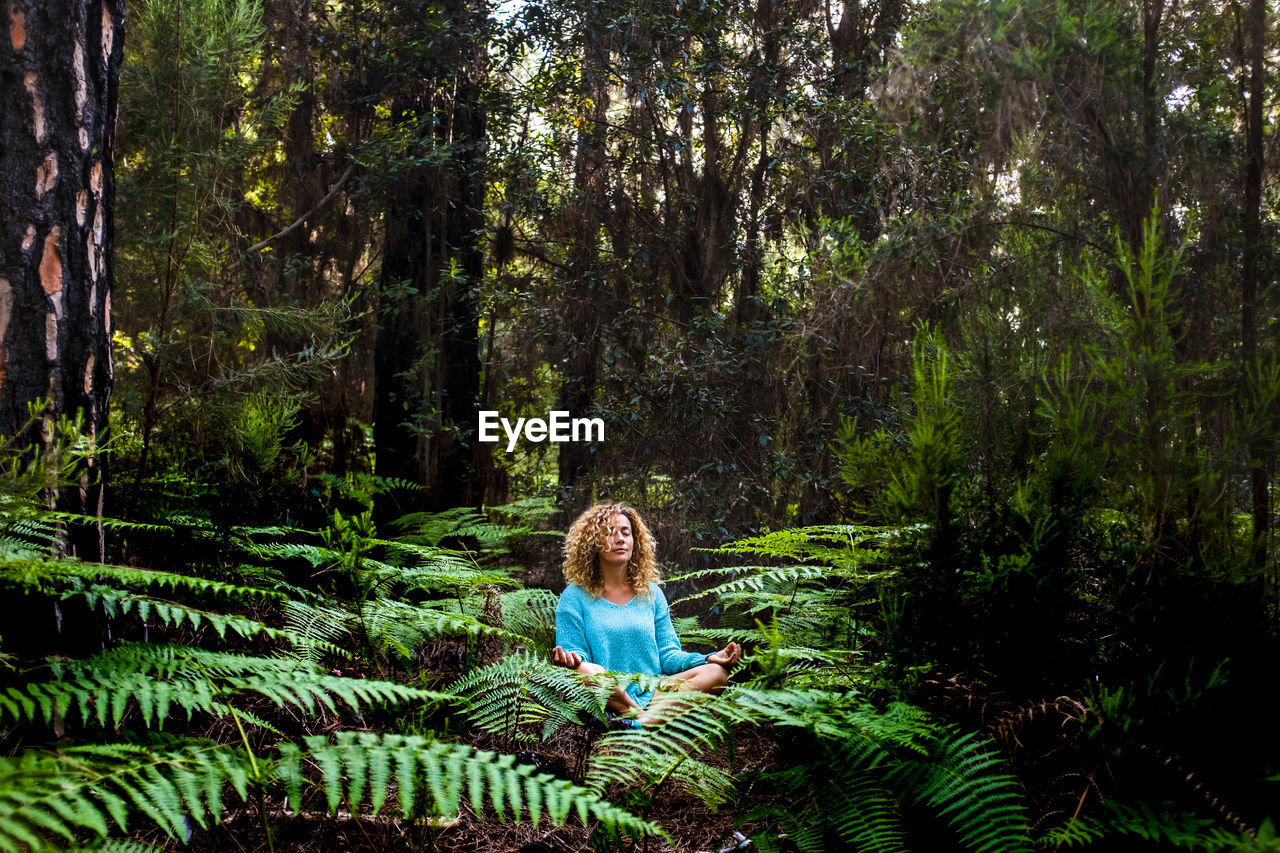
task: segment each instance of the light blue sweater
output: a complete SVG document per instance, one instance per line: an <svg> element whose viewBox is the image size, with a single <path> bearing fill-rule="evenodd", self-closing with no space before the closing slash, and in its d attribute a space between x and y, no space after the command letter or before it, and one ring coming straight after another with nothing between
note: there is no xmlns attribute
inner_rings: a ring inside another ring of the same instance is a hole
<svg viewBox="0 0 1280 853"><path fill-rule="evenodd" d="M625 606L592 596L579 586L571 584L562 593L556 611L556 644L568 652L576 652L586 661L600 665L613 672L640 673L652 675L669 675L706 663L706 655L683 651L671 623L669 606L661 589L655 584L650 584L650 594L647 598L635 597ZM644 691L635 683L625 689L642 706L647 705L653 691Z"/></svg>

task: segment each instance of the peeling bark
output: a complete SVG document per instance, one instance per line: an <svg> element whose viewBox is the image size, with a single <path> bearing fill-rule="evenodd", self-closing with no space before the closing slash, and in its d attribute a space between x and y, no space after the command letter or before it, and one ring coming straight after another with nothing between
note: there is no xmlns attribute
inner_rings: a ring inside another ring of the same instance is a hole
<svg viewBox="0 0 1280 853"><path fill-rule="evenodd" d="M85 434L99 440L105 430L112 374L109 313L112 267L114 181L112 160L124 18L124 0L11 0L6 4L9 38L0 47L0 150L5 153L0 169L0 263L0 435L49 441L57 417L82 415ZM96 459L82 474L86 489L63 489L63 508L92 512L101 505L100 472ZM36 435L27 433L29 404L41 399L45 406Z"/></svg>
<svg viewBox="0 0 1280 853"><path fill-rule="evenodd" d="M38 75L33 72L27 72L24 76L24 85L30 97L31 104L33 132L37 143L44 143L46 136L46 129L43 106L38 85Z"/></svg>
<svg viewBox="0 0 1280 853"><path fill-rule="evenodd" d="M45 294L52 296L61 292L63 270L59 247L60 237L60 226L54 225L46 237L39 268L40 281Z"/></svg>
<svg viewBox="0 0 1280 853"><path fill-rule="evenodd" d="M58 161L56 152L50 152L37 171L36 190L36 198L39 202L47 193L51 191L56 183L58 175Z"/></svg>
<svg viewBox="0 0 1280 853"><path fill-rule="evenodd" d="M20 6L10 3L9 10L11 46L15 52L24 50L26 39L25 16Z"/></svg>
<svg viewBox="0 0 1280 853"><path fill-rule="evenodd" d="M13 306L12 289L8 279L0 278L0 388L3 388L6 372L7 350L3 343L6 338Z"/></svg>

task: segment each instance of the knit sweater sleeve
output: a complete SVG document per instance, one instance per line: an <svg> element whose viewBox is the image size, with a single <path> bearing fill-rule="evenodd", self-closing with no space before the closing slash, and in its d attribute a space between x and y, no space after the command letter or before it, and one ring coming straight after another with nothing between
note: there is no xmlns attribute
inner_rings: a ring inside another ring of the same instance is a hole
<svg viewBox="0 0 1280 853"><path fill-rule="evenodd" d="M581 604L581 594L577 587L569 585L562 594L556 607L556 644L567 652L576 652L581 656L583 661L593 662L590 654Z"/></svg>
<svg viewBox="0 0 1280 853"><path fill-rule="evenodd" d="M651 585L651 592L654 597L654 631L657 644L662 674L667 675L678 673L706 663L706 655L683 651L671 621L669 605L661 589L655 585Z"/></svg>

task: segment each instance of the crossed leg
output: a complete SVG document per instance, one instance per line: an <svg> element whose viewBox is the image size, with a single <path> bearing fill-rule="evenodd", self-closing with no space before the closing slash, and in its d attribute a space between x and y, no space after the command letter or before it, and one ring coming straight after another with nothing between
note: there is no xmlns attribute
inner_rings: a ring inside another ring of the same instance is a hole
<svg viewBox="0 0 1280 853"><path fill-rule="evenodd" d="M635 716L643 726L661 721L664 713L679 709L680 705L674 694L689 690L707 693L719 693L728 683L728 671L719 664L706 663L670 676L664 680L664 684L654 695L647 708L642 708L621 686L615 686L606 702L606 709L627 716ZM584 661L576 667L576 671L589 678L607 671L603 666Z"/></svg>
<svg viewBox="0 0 1280 853"><path fill-rule="evenodd" d="M728 670L719 664L705 663L668 677L661 688L655 693L647 707L638 719L643 726L659 722L666 716L673 712L678 712L684 705L677 697L680 692L693 691L711 694L718 693L728 685Z"/></svg>
<svg viewBox="0 0 1280 853"><path fill-rule="evenodd" d="M615 713L631 716L638 714L642 709L622 687L615 685L606 701L606 708ZM594 676L608 671L604 667L591 662L583 661L574 669L589 680Z"/></svg>

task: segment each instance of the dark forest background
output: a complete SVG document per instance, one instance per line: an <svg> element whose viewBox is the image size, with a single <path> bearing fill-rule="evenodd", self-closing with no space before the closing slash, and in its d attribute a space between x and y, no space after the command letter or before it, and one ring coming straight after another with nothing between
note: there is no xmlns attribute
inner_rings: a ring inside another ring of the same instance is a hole
<svg viewBox="0 0 1280 853"><path fill-rule="evenodd" d="M160 638L190 651L231 631L261 668L275 642L327 679L378 678L386 691L357 697L337 681L304 690L219 685L184 724L250 761L246 777L174 761L206 788L230 783L258 821L193 843L349 849L365 843L340 817L301 831L261 792L284 780L362 778L308 740L312 764L288 762L330 694L345 700L346 726L569 761L552 769L643 819L598 812L593 836L498 836L494 849L575 849L607 828L701 850L744 829L762 849L1273 850L1280 749L1274 722L1280 631L1280 545L1274 501L1280 397L1277 5L1263 0L844 0L350 0L25 0L8 4L9 39L1 47L0 431L5 439L3 664L0 850L106 835L109 796L61 806L6 789L47 740L102 750L168 716L111 673L186 683L138 657L87 658ZM549 588L560 589L556 532L597 499L632 502L655 527L683 635L693 647L745 640L751 653L721 709L648 756L646 783L618 793L627 773L553 740L601 711L543 663ZM604 442L481 444L478 411L531 419L559 409L605 422ZM144 816L129 845L192 834L191 814L221 811L174 776L175 812L127 785L119 796ZM461 675L486 665L513 684L552 684L516 696L499 725ZM475 849L435 827L448 792L432 786L412 848ZM473 702L468 712L385 710L447 688ZM747 760L695 761L736 733ZM678 777L720 800L670 800ZM680 822L713 807L716 838ZM364 781L341 800L348 818L362 810ZM100 662L72 677L63 658ZM476 800L471 824L493 824Z"/></svg>

